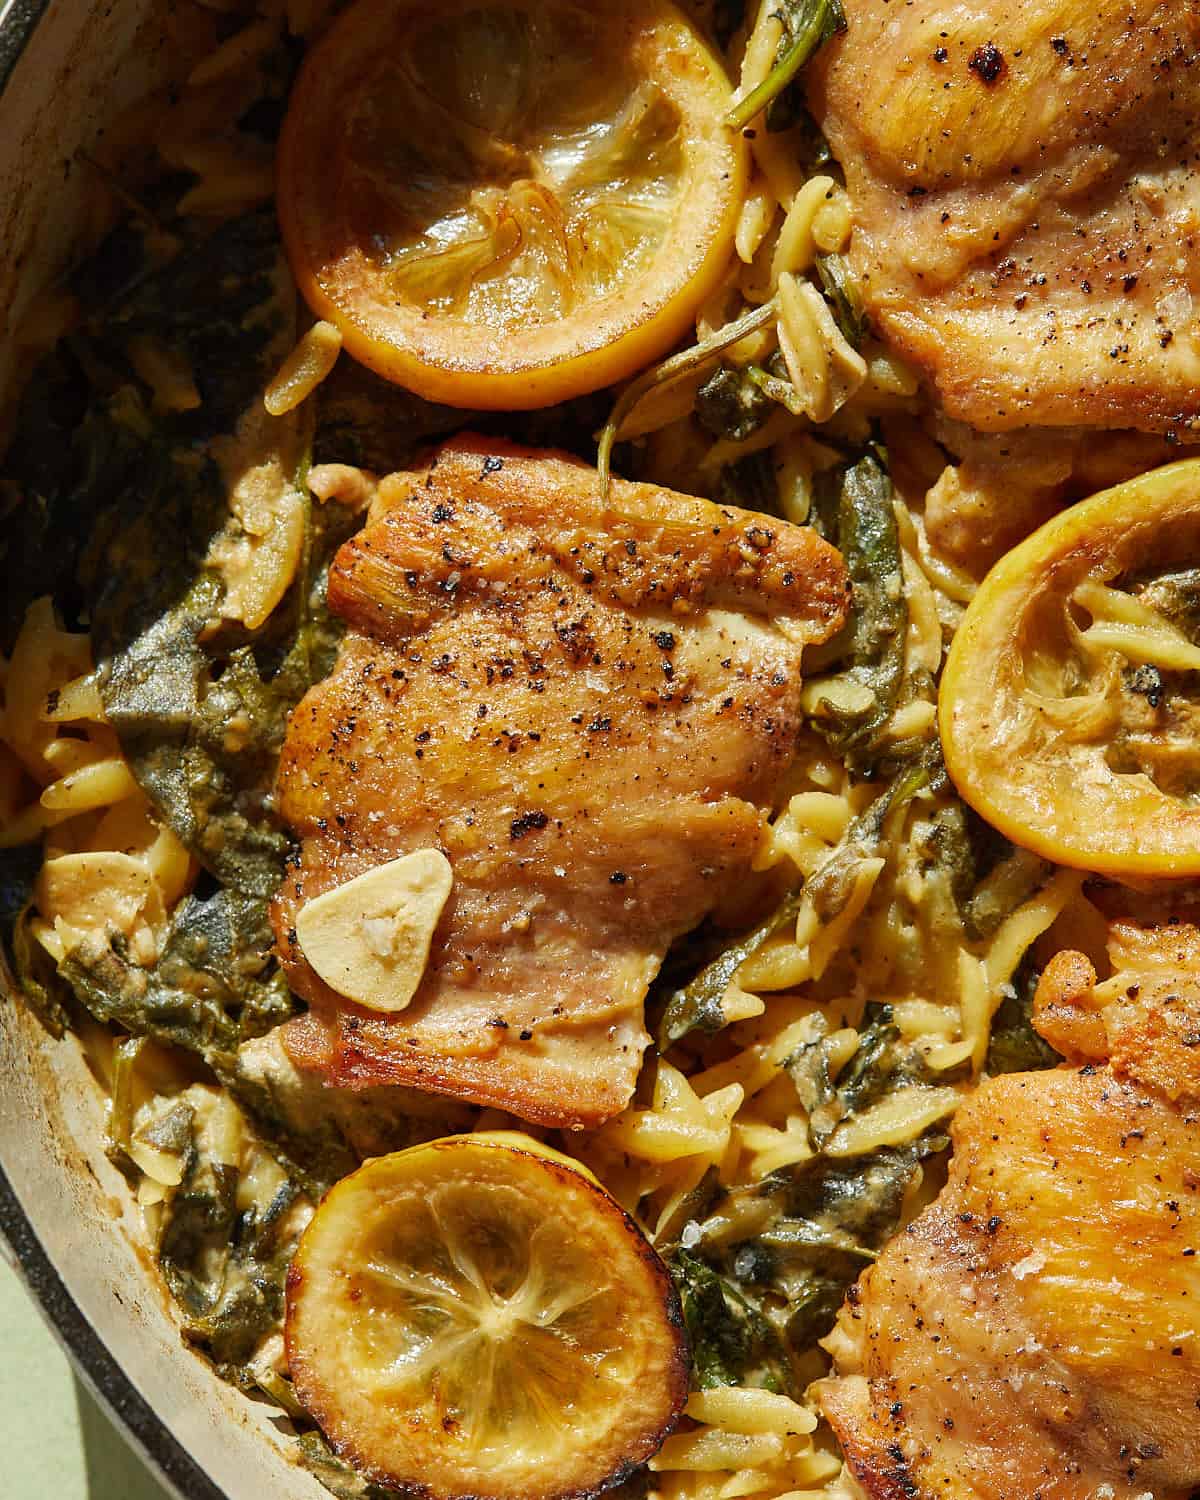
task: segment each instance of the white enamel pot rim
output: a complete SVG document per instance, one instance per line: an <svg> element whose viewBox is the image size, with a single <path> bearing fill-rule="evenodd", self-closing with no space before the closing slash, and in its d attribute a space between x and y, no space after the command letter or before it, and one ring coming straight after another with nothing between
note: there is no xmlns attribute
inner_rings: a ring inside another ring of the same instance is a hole
<svg viewBox="0 0 1200 1500"><path fill-rule="evenodd" d="M51 1039L12 994L12 978L0 959L0 1243L82 1377L168 1491L180 1500L329 1500L327 1491L295 1461L295 1444L277 1408L250 1399L220 1379L206 1362L185 1347L163 1286L148 1262L128 1187L106 1158L103 1100L75 1038ZM0 0L0 403L8 404L20 380L22 355L12 332L29 300L62 270L85 216L77 154L92 144L108 118L160 81L166 49L163 9L173 0Z"/></svg>

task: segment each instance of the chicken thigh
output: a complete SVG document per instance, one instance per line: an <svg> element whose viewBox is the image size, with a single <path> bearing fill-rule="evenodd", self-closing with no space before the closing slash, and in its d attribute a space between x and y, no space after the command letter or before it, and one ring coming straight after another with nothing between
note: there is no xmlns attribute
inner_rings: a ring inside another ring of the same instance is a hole
<svg viewBox="0 0 1200 1500"><path fill-rule="evenodd" d="M351 627L331 677L311 690L292 714L277 783L281 811L301 840L301 853L274 902L276 934L289 981L312 1009L288 1027L285 1043L294 1062L344 1086L400 1082L502 1107L531 1120L562 1126L596 1125L628 1103L646 1042L642 1000L668 946L748 877L773 793L795 750L803 644L828 639L845 619L849 586L839 554L813 532L649 486L615 480L605 501L595 471L566 457L459 439L422 472L383 479L366 529L341 549L330 577L329 602ZM419 985L406 1008L387 1016L345 998L317 976L296 934L300 912L317 896L397 857L432 848L448 859L453 880Z"/></svg>
<svg viewBox="0 0 1200 1500"><path fill-rule="evenodd" d="M889 1244L853 1292L828 1343L839 1373L821 1386L821 1405L842 1442L850 1471L872 1500L1184 1500L1200 1483L1200 933L1186 925L1147 931L1117 923L1110 946L1117 973L1101 985L1083 954L1059 954L1046 971L1037 996L1038 1027L1071 1058L1070 1066L991 1079L962 1107L954 1123L950 1181L935 1203Z"/></svg>
<svg viewBox="0 0 1200 1500"><path fill-rule="evenodd" d="M871 317L884 337L926 374L950 414L982 430L1077 424L1189 435L1200 423L1200 332L1194 300L1200 291L1200 182L1195 124L1200 108L1200 10L1191 0L905 0L844 0L848 31L824 48L812 70L810 105L843 168L855 215L850 254Z"/></svg>

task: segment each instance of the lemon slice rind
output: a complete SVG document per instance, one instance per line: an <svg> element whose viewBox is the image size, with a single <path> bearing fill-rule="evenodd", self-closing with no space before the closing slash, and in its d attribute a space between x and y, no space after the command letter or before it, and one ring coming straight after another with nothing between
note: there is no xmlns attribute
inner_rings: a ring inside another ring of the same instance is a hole
<svg viewBox="0 0 1200 1500"><path fill-rule="evenodd" d="M1157 634L1145 630L1149 616L1122 582L1155 571L1170 572L1200 556L1200 460L1188 459L1153 471L1084 500L1055 516L996 562L973 597L949 650L939 689L939 729L948 771L960 795L1007 838L1057 863L1120 878L1184 877L1200 874L1200 804L1171 794L1141 771L1131 773L1113 765L1109 756L1121 732L1120 679L1133 663L1127 652L1101 648L1108 639L1145 635L1152 649L1141 659L1155 660L1155 650L1190 663L1191 643L1161 620ZM1127 617L1119 631L1094 624L1082 629L1077 615L1090 614L1110 595Z"/></svg>
<svg viewBox="0 0 1200 1500"><path fill-rule="evenodd" d="M679 1302L666 1269L628 1216L579 1163L516 1132L446 1138L371 1161L331 1190L303 1236L288 1277L286 1339L295 1390L338 1453L373 1480L439 1497L477 1496L482 1500L549 1500L598 1492L657 1452L687 1400L688 1358Z"/></svg>
<svg viewBox="0 0 1200 1500"><path fill-rule="evenodd" d="M746 168L745 144L721 123L732 89L720 59L671 0L614 0L600 10L561 0L447 0L436 8L409 0L357 0L311 51L293 90L278 155L278 206L284 241L299 288L318 316L337 324L349 353L381 375L453 406L511 410L552 404L615 382L655 359L681 337L728 264Z"/></svg>

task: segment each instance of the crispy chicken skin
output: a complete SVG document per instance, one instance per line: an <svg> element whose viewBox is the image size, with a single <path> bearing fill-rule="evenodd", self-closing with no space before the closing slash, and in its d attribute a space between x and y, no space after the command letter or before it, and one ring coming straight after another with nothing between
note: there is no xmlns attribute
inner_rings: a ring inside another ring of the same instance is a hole
<svg viewBox="0 0 1200 1500"><path fill-rule="evenodd" d="M1180 926L1148 931L1117 922L1109 947L1118 973L1101 985L1084 954L1059 954L1043 976L1036 1003L1039 1029L1067 1052L1072 1064L1041 1073L1010 1075L985 1082L956 1116L950 1181L933 1205L889 1245L854 1290L828 1343L840 1372L821 1387L821 1404L843 1445L850 1470L871 1500L1184 1500L1200 1483L1200 1042L1200 932Z"/></svg>
<svg viewBox="0 0 1200 1500"><path fill-rule="evenodd" d="M288 1027L285 1044L294 1062L341 1086L405 1083L505 1108L527 1119L560 1126L597 1125L630 1099L645 1044L642 999L668 945L747 878L773 792L794 751L803 643L827 640L845 620L848 584L839 554L810 531L645 485L615 481L605 505L595 471L567 457L460 438L422 472L383 479L367 527L339 551L330 579L329 601L350 627L331 677L311 690L292 715L279 771L278 801L302 848L273 905L278 946L291 984L312 1009ZM339 997L307 965L294 931L296 912L315 895L404 853L432 845L447 854L455 878L419 989L403 1012L382 1017Z"/></svg>
<svg viewBox="0 0 1200 1500"><path fill-rule="evenodd" d="M824 49L812 71L810 103L844 169L856 220L849 252L876 327L934 384L950 414L984 430L1071 424L1184 432L1200 419L1200 337L1192 301L1200 289L1200 180L1196 168L1195 125L1200 105L1200 9L1190 0L975 0L952 5L943 0L844 0L849 31Z"/></svg>

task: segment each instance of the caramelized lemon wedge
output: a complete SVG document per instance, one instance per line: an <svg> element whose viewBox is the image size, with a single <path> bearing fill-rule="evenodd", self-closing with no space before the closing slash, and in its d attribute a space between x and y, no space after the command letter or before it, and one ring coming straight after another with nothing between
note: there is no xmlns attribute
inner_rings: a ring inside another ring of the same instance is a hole
<svg viewBox="0 0 1200 1500"><path fill-rule="evenodd" d="M481 1500L535 1500L596 1492L656 1452L687 1399L688 1359L679 1304L666 1269L626 1214L581 1165L517 1132L449 1137L371 1161L331 1189L301 1240L288 1277L286 1340L295 1391L338 1453L373 1480L435 1497L481 1496Z"/></svg>
<svg viewBox="0 0 1200 1500"><path fill-rule="evenodd" d="M1054 518L1001 559L981 584L955 636L940 683L939 716L946 766L961 795L1010 839L1056 862L1119 877L1200 875L1200 459L1161 468L1082 502Z"/></svg>
<svg viewBox="0 0 1200 1500"><path fill-rule="evenodd" d="M451 405L512 410L558 402L625 377L676 343L727 265L743 185L744 143L721 123L732 93L722 63L669 0L608 0L602 5L548 0L357 0L309 54L291 96L278 157L278 210L289 259L302 292L318 316L337 324L349 353L384 377Z"/></svg>

